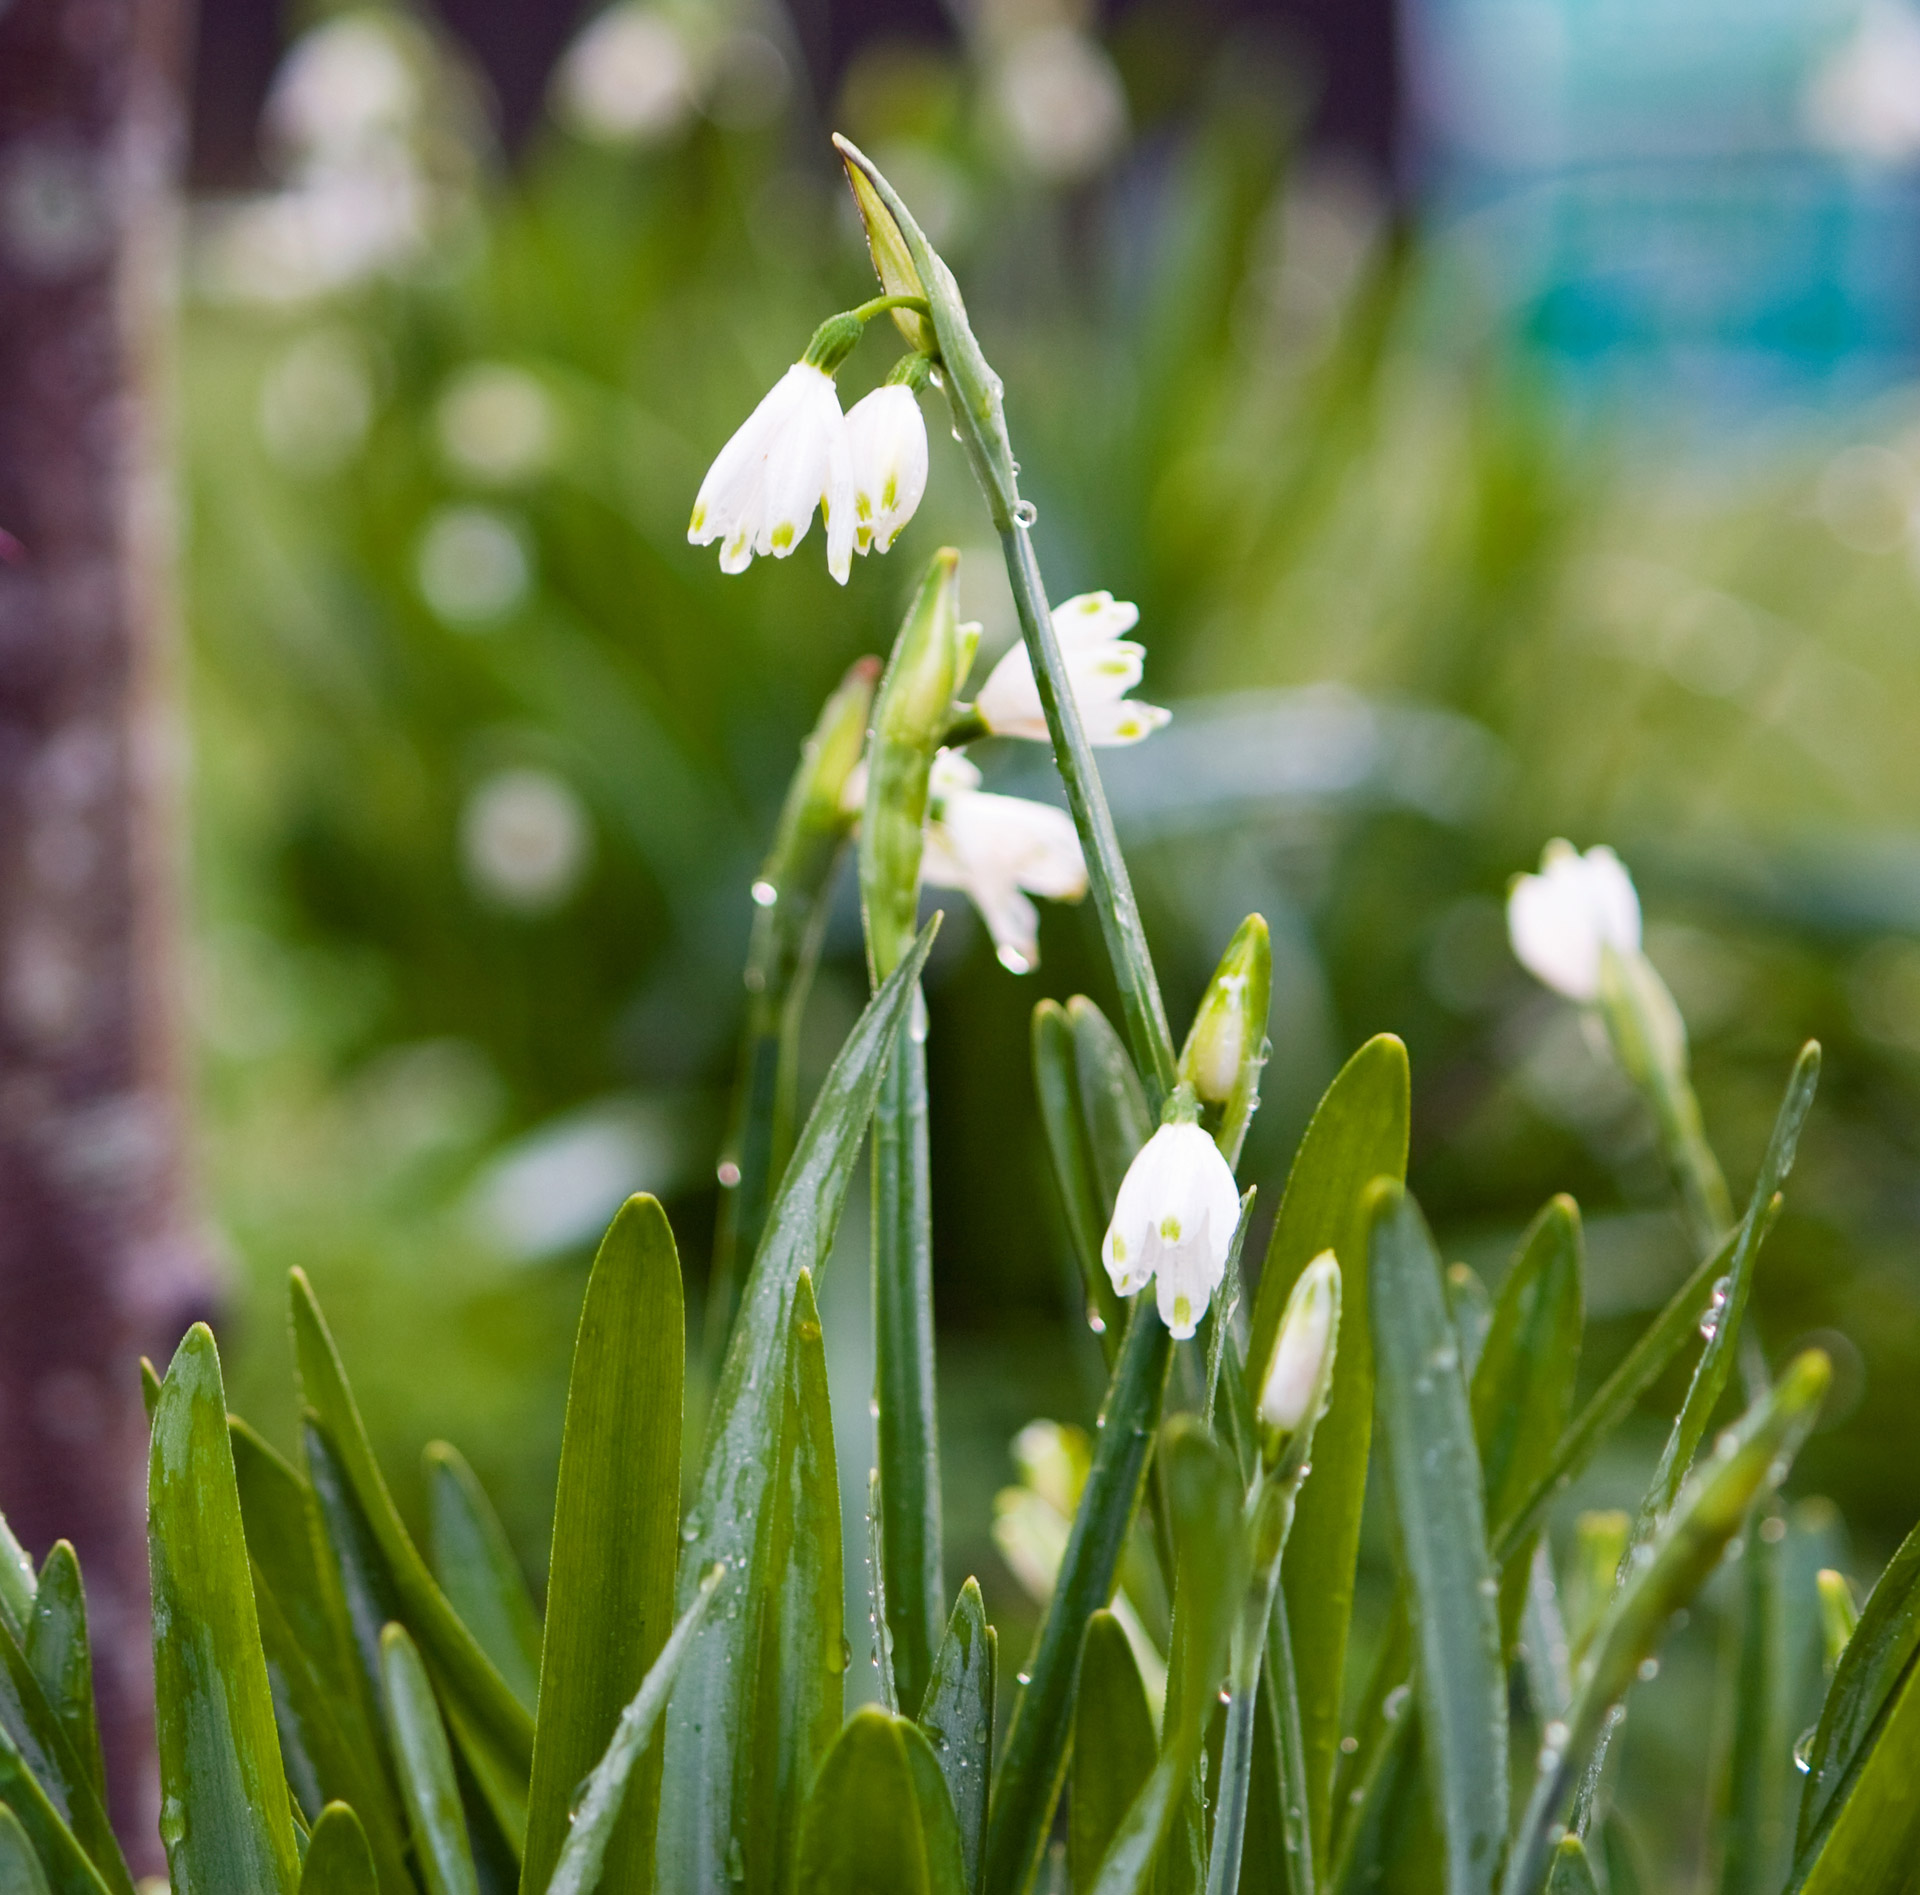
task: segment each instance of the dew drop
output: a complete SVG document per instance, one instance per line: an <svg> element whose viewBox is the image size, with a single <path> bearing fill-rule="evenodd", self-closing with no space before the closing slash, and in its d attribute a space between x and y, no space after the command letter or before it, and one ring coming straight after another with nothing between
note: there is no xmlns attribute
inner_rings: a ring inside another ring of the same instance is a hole
<svg viewBox="0 0 1920 1895"><path fill-rule="evenodd" d="M1352 1755L1356 1753L1359 1747L1359 1741L1357 1737L1351 1734L1341 1738L1339 1746L1340 1750L1343 1754Z"/></svg>
<svg viewBox="0 0 1920 1895"><path fill-rule="evenodd" d="M740 1839L736 1836L731 1839L728 1853L727 1870L729 1881L735 1884L745 1883L746 1877L746 1869Z"/></svg>
<svg viewBox="0 0 1920 1895"><path fill-rule="evenodd" d="M1730 1278L1723 1276L1713 1284L1708 1303L1699 1323L1699 1331L1704 1340L1711 1341L1717 1332L1730 1288Z"/></svg>
<svg viewBox="0 0 1920 1895"><path fill-rule="evenodd" d="M1023 528L1031 528L1037 521L1037 508L1032 502L1023 500L1017 503L1013 510L1015 522Z"/></svg>
<svg viewBox="0 0 1920 1895"><path fill-rule="evenodd" d="M1404 1683L1393 1688L1384 1699L1381 1707L1382 1715L1387 1722L1392 1723L1397 1721L1403 1713L1411 1695L1410 1686Z"/></svg>
<svg viewBox="0 0 1920 1895"><path fill-rule="evenodd" d="M1556 1719L1548 1723L1543 1732L1543 1739L1546 1746L1554 1750L1563 1750L1568 1742L1570 1733L1567 1725L1564 1721Z"/></svg>
<svg viewBox="0 0 1920 1895"><path fill-rule="evenodd" d="M838 1673L844 1672L850 1667L853 1657L852 1648L849 1641L843 1635L838 1643L837 1651L830 1651L828 1659L828 1667L831 1672Z"/></svg>
<svg viewBox="0 0 1920 1895"><path fill-rule="evenodd" d="M590 1775L580 1779L575 1785L570 1798L567 1811L567 1822L573 1824L581 1814L592 1785L592 1779Z"/></svg>
<svg viewBox="0 0 1920 1895"><path fill-rule="evenodd" d="M1792 1749L1793 1763L1800 1774L1809 1774L1811 1767L1811 1755L1817 1732L1817 1725L1809 1725L1796 1740Z"/></svg>
<svg viewBox="0 0 1920 1895"><path fill-rule="evenodd" d="M880 1406L877 1396L870 1397L868 1406L870 1417L877 1419L880 1413Z"/></svg>
<svg viewBox="0 0 1920 1895"><path fill-rule="evenodd" d="M690 1521L681 1528L680 1536L683 1543L691 1544L698 1538L698 1529L696 1524Z"/></svg>
<svg viewBox="0 0 1920 1895"><path fill-rule="evenodd" d="M990 1734L988 1726L984 1720L977 1721L973 1728L972 1735L972 1740L975 1745L983 1745L987 1743Z"/></svg>
<svg viewBox="0 0 1920 1895"><path fill-rule="evenodd" d="M752 882L750 893L755 904L764 908L771 908L777 904L779 891L774 883L763 879Z"/></svg>
<svg viewBox="0 0 1920 1895"><path fill-rule="evenodd" d="M1230 1689L1224 1686L1218 1692L1218 1701L1224 1705L1230 1705L1232 1701L1232 1694Z"/></svg>
<svg viewBox="0 0 1920 1895"><path fill-rule="evenodd" d="M742 1174L738 1164L730 1159L724 1161L718 1166L717 1173L718 1182L724 1189L732 1189L739 1185Z"/></svg>
<svg viewBox="0 0 1920 1895"><path fill-rule="evenodd" d="M1089 1304L1087 1311L1087 1324L1094 1334L1101 1335L1106 1334L1106 1323L1095 1305Z"/></svg>
<svg viewBox="0 0 1920 1895"><path fill-rule="evenodd" d="M1643 1682L1649 1682L1658 1676L1660 1663L1657 1657L1649 1657L1641 1662L1637 1669L1637 1677Z"/></svg>
<svg viewBox="0 0 1920 1895"><path fill-rule="evenodd" d="M1021 1671L1016 1674L1016 1680L1019 1685L1024 1687L1031 1683L1031 1674L1025 1671Z"/></svg>

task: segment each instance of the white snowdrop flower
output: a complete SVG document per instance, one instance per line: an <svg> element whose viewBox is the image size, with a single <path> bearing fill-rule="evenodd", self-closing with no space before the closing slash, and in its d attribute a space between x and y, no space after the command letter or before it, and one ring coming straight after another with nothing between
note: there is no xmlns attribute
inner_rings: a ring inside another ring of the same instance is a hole
<svg viewBox="0 0 1920 1895"><path fill-rule="evenodd" d="M918 400L910 388L891 382L873 390L847 412L845 424L853 481L853 526L855 550L864 555L870 550L885 554L917 508L924 493L928 474L928 437Z"/></svg>
<svg viewBox="0 0 1920 1895"><path fill-rule="evenodd" d="M564 55L554 77L554 105L570 129L583 138L604 144L644 146L664 142L691 120L699 90L693 57L681 32L659 9L623 0L600 13L581 32Z"/></svg>
<svg viewBox="0 0 1920 1895"><path fill-rule="evenodd" d="M1271 1435L1290 1436L1317 1416L1317 1406L1325 1401L1339 1312L1339 1270L1333 1251L1327 1250L1312 1261L1297 1282L1287 1304L1258 1405L1258 1420Z"/></svg>
<svg viewBox="0 0 1920 1895"><path fill-rule="evenodd" d="M994 940L999 961L1015 974L1029 972L1038 962L1038 916L1029 895L1077 901L1087 889L1087 872L1077 833L1067 813L1053 806L981 791L979 769L954 752L941 751L933 763L921 879L928 885L962 890L975 905Z"/></svg>
<svg viewBox="0 0 1920 1895"><path fill-rule="evenodd" d="M475 890L499 906L536 914L557 907L573 893L587 869L592 848L589 818L578 796L565 781L548 771L521 766L496 772L474 790L463 809L460 827L461 852L468 877Z"/></svg>
<svg viewBox="0 0 1920 1895"><path fill-rule="evenodd" d="M1140 644L1125 637L1138 623L1138 608L1103 591L1072 597L1052 611L1053 625L1089 741L1097 746L1134 743L1170 721L1171 713L1163 708L1125 697L1141 680L1145 652ZM996 664L976 697L975 710L992 734L1046 742L1049 736L1030 656L1023 642L1014 644Z"/></svg>
<svg viewBox="0 0 1920 1895"><path fill-rule="evenodd" d="M1563 839L1547 844L1539 874L1518 876L1508 899L1509 936L1516 956L1540 981L1571 999L1591 1003L1599 998L1603 947L1622 953L1638 952L1641 942L1641 913L1631 878L1611 848L1599 845L1582 855Z"/></svg>
<svg viewBox="0 0 1920 1895"><path fill-rule="evenodd" d="M696 546L721 541L721 570L732 574L745 570L755 553L784 558L807 536L816 504L822 508L827 530L829 571L841 585L848 580L854 541L853 481L846 427L831 374L805 361L789 368L717 455L697 494L687 536Z"/></svg>
<svg viewBox="0 0 1920 1895"><path fill-rule="evenodd" d="M1118 1295L1129 1298L1154 1279L1159 1313L1175 1338L1191 1338L1221 1281L1241 1210L1232 1171L1209 1135L1195 1122L1162 1125L1135 1157L1122 1182L1102 1248L1103 1261Z"/></svg>

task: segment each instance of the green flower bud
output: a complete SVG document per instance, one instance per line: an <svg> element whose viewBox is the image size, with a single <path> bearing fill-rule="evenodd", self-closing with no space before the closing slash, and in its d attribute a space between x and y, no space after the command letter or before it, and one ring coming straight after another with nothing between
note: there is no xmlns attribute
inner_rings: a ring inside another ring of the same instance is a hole
<svg viewBox="0 0 1920 1895"><path fill-rule="evenodd" d="M1834 1569L1822 1569L1816 1575L1826 1668L1829 1673L1836 1667L1859 1621L1860 1613L1850 1584L1845 1575Z"/></svg>
<svg viewBox="0 0 1920 1895"><path fill-rule="evenodd" d="M1215 1137L1230 1162L1235 1161L1258 1100L1259 1076L1268 1054L1267 1030L1271 985L1270 933L1262 916L1249 915L1231 940L1203 997L1180 1056L1179 1074L1203 1104L1219 1112Z"/></svg>
<svg viewBox="0 0 1920 1895"><path fill-rule="evenodd" d="M900 631L874 703L859 853L860 884L870 969L876 985L897 965L914 938L931 767L950 723L962 642L957 614L957 552L947 547L936 554Z"/></svg>

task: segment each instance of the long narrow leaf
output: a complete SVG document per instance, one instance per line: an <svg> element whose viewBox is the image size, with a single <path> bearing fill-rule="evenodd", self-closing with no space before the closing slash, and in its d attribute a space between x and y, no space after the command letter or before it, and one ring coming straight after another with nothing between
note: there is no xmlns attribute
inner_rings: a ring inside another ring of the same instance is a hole
<svg viewBox="0 0 1920 1895"><path fill-rule="evenodd" d="M677 1674L718 1589L721 1575L717 1568L704 1577L692 1601L662 1645L634 1698L624 1709L605 1752L587 1779L546 1895L588 1895L598 1885L635 1768L661 1722Z"/></svg>
<svg viewBox="0 0 1920 1895"><path fill-rule="evenodd" d="M849 1719L822 1765L805 1810L797 1859L796 1895L932 1895L925 1838L904 1737L905 1721L869 1705Z"/></svg>
<svg viewBox="0 0 1920 1895"><path fill-rule="evenodd" d="M1158 1746L1139 1668L1122 1625L1110 1611L1101 1610L1089 1619L1081 1659L1076 1700L1068 1836L1068 1857L1074 1895L1087 1895L1128 1811L1152 1774Z"/></svg>
<svg viewBox="0 0 1920 1895"><path fill-rule="evenodd" d="M1920 1799L1915 1796L1915 1783L1920 1780L1920 1670L1912 1670L1902 1683L1843 1803L1791 1887L1801 1895L1902 1895L1911 1888L1916 1852L1920 1850Z"/></svg>
<svg viewBox="0 0 1920 1895"><path fill-rule="evenodd" d="M538 1696L541 1621L497 1515L466 1460L447 1442L431 1442L423 1455L428 1500L429 1544L433 1573L450 1603L514 1694L531 1711Z"/></svg>
<svg viewBox="0 0 1920 1895"><path fill-rule="evenodd" d="M379 1886L366 1834L350 1805L336 1801L325 1806L312 1830L302 1868L299 1895L375 1895Z"/></svg>
<svg viewBox="0 0 1920 1895"><path fill-rule="evenodd" d="M19 1749L5 1731L0 1729L0 1803L12 1811L24 1831L35 1856L44 1870L53 1895L109 1895L108 1885L91 1858L76 1839Z"/></svg>
<svg viewBox="0 0 1920 1895"><path fill-rule="evenodd" d="M828 1075L787 1172L747 1283L710 1416L695 1495L683 1526L677 1598L687 1604L708 1566L722 1565L726 1600L695 1640L668 1715L657 1860L659 1884L679 1895L726 1895L739 1834L738 1767L750 1734L749 1719L767 1588L750 1583L755 1531L773 1478L780 1407L764 1393L784 1386L794 1299L801 1270L819 1271L827 1256L859 1146L865 1134L884 1069L934 933L932 923L870 1002Z"/></svg>
<svg viewBox="0 0 1920 1895"><path fill-rule="evenodd" d="M917 1704L929 1682L946 1594L943 1572L932 1284L931 1186L925 1046L911 1013L899 1032L874 1109L872 1150L873 1311L875 1370L875 1451L885 1505L879 1521L891 1658L902 1703Z"/></svg>
<svg viewBox="0 0 1920 1895"><path fill-rule="evenodd" d="M626 1708L657 1658L672 1623L678 1524L684 1365L684 1322L680 1264L666 1216L654 1198L636 1195L618 1213L595 1258L581 1311L571 1371L549 1566L549 1594L521 1886L532 1895L544 1890L566 1841L577 1787L608 1746ZM641 1893L651 1887L660 1762L657 1748L643 1763L606 1848L614 1883Z"/></svg>
<svg viewBox="0 0 1920 1895"><path fill-rule="evenodd" d="M984 1603L977 1580L970 1578L961 1586L918 1718L946 1778L960 1832L965 1880L969 1890L978 1889L984 1848L991 1769L997 1669L997 1634L986 1618Z"/></svg>
<svg viewBox="0 0 1920 1895"><path fill-rule="evenodd" d="M1779 1887L1786 1830L1788 1738L1785 1701L1787 1660L1783 1564L1784 1514L1764 1511L1747 1532L1740 1573L1741 1600L1730 1650L1733 1679L1731 1737L1719 1799L1720 1895L1773 1895Z"/></svg>
<svg viewBox="0 0 1920 1895"><path fill-rule="evenodd" d="M1482 1895L1496 1867L1507 1829L1507 1702L1494 1570L1487 1548L1479 1460L1457 1342L1448 1319L1437 1259L1417 1209L1397 1186L1377 1187L1370 1250L1372 1327L1391 1494L1409 1591L1429 1779L1445 1844L1449 1895Z"/></svg>
<svg viewBox="0 0 1920 1895"><path fill-rule="evenodd" d="M1145 1485L1148 1457L1160 1417L1171 1360L1173 1340L1148 1296L1136 1300L1106 1399L1103 1422L1060 1568L996 1766L983 1884L987 1895L1023 1895L1036 1871L1051 1826L1068 1759L1075 1673L1088 1618L1112 1600L1119 1565Z"/></svg>
<svg viewBox="0 0 1920 1895"><path fill-rule="evenodd" d="M416 1857L429 1895L478 1895L478 1884L455 1775L451 1747L424 1664L404 1627L396 1623L384 1629L381 1648L389 1731L412 1827Z"/></svg>
<svg viewBox="0 0 1920 1895"><path fill-rule="evenodd" d="M1256 1398L1292 1284L1313 1258L1331 1248L1339 1261L1344 1289L1336 1375L1329 1407L1315 1434L1313 1477L1302 1491L1282 1570L1293 1636L1314 1859L1326 1860L1360 1525L1373 1420L1373 1352L1368 1313L1365 1193L1376 1177L1404 1178L1411 1108L1406 1050L1398 1039L1383 1034L1360 1047L1332 1083L1313 1116L1293 1164L1262 1272L1247 1358L1248 1396Z"/></svg>
<svg viewBox="0 0 1920 1895"><path fill-rule="evenodd" d="M298 1865L241 1520L219 1361L211 1331L196 1323L179 1346L162 1388L154 1423L149 1475L149 1555L152 1580L157 1728L163 1803L162 1830L174 1887L182 1895L220 1895L242 1888L255 1895L295 1895Z"/></svg>
<svg viewBox="0 0 1920 1895"><path fill-rule="evenodd" d="M1868 1599L1836 1667L1824 1701L1809 1758L1796 1835L1796 1873L1803 1872L1816 1843L1850 1793L1878 1731L1920 1655L1920 1526L1916 1526L1889 1561Z"/></svg>
<svg viewBox="0 0 1920 1895"><path fill-rule="evenodd" d="M775 1479L757 1527L749 1578L765 1597L743 1748L744 1775L738 1785L746 1895L769 1895L785 1886L808 1789L840 1726L846 1662L840 1504L824 1345L810 1271L802 1271L796 1283L774 1461Z"/></svg>
<svg viewBox="0 0 1920 1895"><path fill-rule="evenodd" d="M105 1769L95 1704L91 1650L84 1590L78 1559L70 1542L61 1540L50 1551L39 1575L25 1646L27 1658L96 1796L104 1806L106 1795Z"/></svg>
<svg viewBox="0 0 1920 1895"><path fill-rule="evenodd" d="M929 1895L969 1895L960 1829L946 1777L929 1739L918 1723L902 1718L895 1724L905 1752L922 1836Z"/></svg>
<svg viewBox="0 0 1920 1895"><path fill-rule="evenodd" d="M1816 1416L1830 1379L1829 1360L1815 1350L1796 1358L1768 1398L1756 1405L1683 1489L1662 1530L1635 1560L1581 1663L1573 1708L1559 1741L1543 1749L1534 1788L1511 1847L1502 1895L1533 1895L1545 1870L1550 1830L1577 1773L1584 1767L1614 1706L1623 1698L1677 1611L1686 1606L1714 1569L1754 1503L1778 1485Z"/></svg>
<svg viewBox="0 0 1920 1895"><path fill-rule="evenodd" d="M52 1895L46 1876L23 1827L10 1809L0 1803L0 1895Z"/></svg>
<svg viewBox="0 0 1920 1895"><path fill-rule="evenodd" d="M375 1458L336 1348L304 1272L291 1272L291 1302L296 1356L303 1397L320 1418L399 1595L402 1617L426 1656L485 1733L521 1771L531 1760L533 1721L441 1592L403 1525Z"/></svg>
<svg viewBox="0 0 1920 1895"><path fill-rule="evenodd" d="M1082 1286L1085 1306L1096 1325L1109 1370L1117 1353L1124 1325L1124 1309L1101 1262L1100 1249L1109 1207L1098 1181L1081 1101L1073 1028L1065 1009L1050 999L1035 1006L1032 1024L1032 1050L1036 1098Z"/></svg>

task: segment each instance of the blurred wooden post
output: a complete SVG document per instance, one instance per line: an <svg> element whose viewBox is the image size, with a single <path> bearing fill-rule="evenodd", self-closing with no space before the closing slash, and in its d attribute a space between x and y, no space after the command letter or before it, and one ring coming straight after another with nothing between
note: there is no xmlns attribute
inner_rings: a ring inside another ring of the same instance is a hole
<svg viewBox="0 0 1920 1895"><path fill-rule="evenodd" d="M145 1433L135 1363L142 1349L161 1358L207 1297L209 1277L189 1198L175 936L181 849L174 782L181 745L173 701L173 503L165 393L174 282L183 0L0 0L0 525L18 545L0 541L0 1506L36 1556L62 1535L76 1542L87 1583L115 1821L141 1871L158 1867L144 1528Z"/></svg>

